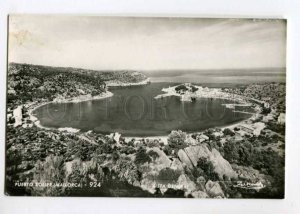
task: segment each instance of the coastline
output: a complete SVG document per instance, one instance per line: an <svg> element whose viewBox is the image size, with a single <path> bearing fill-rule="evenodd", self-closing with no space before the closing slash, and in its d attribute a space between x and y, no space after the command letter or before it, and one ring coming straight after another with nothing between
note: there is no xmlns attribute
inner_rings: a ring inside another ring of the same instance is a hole
<svg viewBox="0 0 300 214"><path fill-rule="evenodd" d="M52 101L47 101L39 103L33 102L28 104L24 104L24 106L26 106L28 110L29 120L35 125L39 128L47 130L51 130L66 131L71 133L75 133L80 131L81 130L70 127L64 127L56 129L57 128L52 128L46 127L40 124L40 122L36 116L34 116L33 112L38 108L51 103L77 103L95 100L98 100L108 98L113 96L114 94L111 92L107 90L107 91L99 95L93 97L91 96L76 97L70 98L64 98L60 97L55 99ZM150 83L150 78L148 78L140 82L134 83L123 83L119 82L115 83L107 84L108 87L115 87L119 86L121 87L130 86L141 85L145 85Z"/></svg>
<svg viewBox="0 0 300 214"><path fill-rule="evenodd" d="M153 97L156 99L162 98L170 96L176 96L181 98L181 101L192 101L191 98L204 98L221 99L225 99L233 101L237 102L236 103L230 104L221 104L224 105L228 108L232 108L235 106L246 106L251 105L250 103L246 102L244 97L239 95L229 93L221 91L221 89L219 88L212 88L204 87L196 85L192 85L198 90L192 92L190 88L190 84L184 84L176 85L171 87L165 88L164 87L161 91L166 92ZM189 89L181 93L181 90L176 91L176 87L180 86L180 85L184 85Z"/></svg>
<svg viewBox="0 0 300 214"><path fill-rule="evenodd" d="M52 103L76 103L88 101L108 98L113 96L113 92L107 91L99 95L93 97L89 96L83 97L77 97L65 99L61 98L57 98L52 101L42 102L38 104L34 103L29 104L28 111L29 117L33 124L42 129L48 130L52 130L65 131L71 133L76 133L80 131L80 129L73 128L71 127L51 128L41 125L38 119L33 113L36 109L42 106ZM197 94L197 98L205 97L206 98L212 98L216 99L219 98L225 99L221 95L225 96L226 99L231 98L230 100L236 100L237 96L224 92L220 91L220 89L214 89L208 89L214 92L212 93L207 93L203 95L201 92ZM138 140L147 139L152 140L156 139L162 141L165 145L167 142L168 134L163 136L155 136L135 137L133 136L123 137L127 140L131 140L133 139ZM248 118L232 124L213 128L219 128L223 129L228 128L232 129L237 126L243 124L247 123L254 119L257 114L257 109L256 111L252 116ZM245 97L239 96L238 99L239 103L229 104L221 104L228 108L233 109L235 105L238 106L249 106L253 104L245 101ZM129 84L118 84L120 85L115 84L114 86L118 86L123 87L123 86L142 85L148 84L149 78L141 82ZM162 91L168 92L162 96L173 96L173 93L168 93L169 89L173 90L176 86L168 88L163 88ZM188 133L188 135L191 135L198 132L194 132L192 133ZM202 86L196 86L197 88L202 89ZM180 96L178 93L174 96ZM244 113L249 113L247 112L241 112ZM184 100L181 101L184 102Z"/></svg>
<svg viewBox="0 0 300 214"><path fill-rule="evenodd" d="M133 83L127 83L117 82L107 81L105 82L107 87L121 87L132 86L145 85L150 83L150 81L151 83L150 78L148 78L144 80L139 82Z"/></svg>
<svg viewBox="0 0 300 214"><path fill-rule="evenodd" d="M217 126L212 128L218 128L222 130L228 128L232 130L236 127L240 125L247 124L252 120L254 120L258 112L254 113L251 114L254 114L250 117L237 122L235 122L231 124L222 126ZM151 136L139 137L135 137L131 136L125 137L124 138L129 141L133 139L134 139L137 141L144 140L142 139L155 140L159 140L163 142L166 146L168 143L168 135L163 135L165 136ZM206 130L205 128L205 130L188 133L185 134L190 137L194 134L202 132Z"/></svg>
<svg viewBox="0 0 300 214"><path fill-rule="evenodd" d="M106 91L106 92L96 96L92 97L87 97L84 99L77 97L65 99L61 99L50 101L44 102L38 103L40 104L35 105L36 103L34 102L26 105L29 105L28 109L29 121L30 119L33 123L35 125L39 128L49 130L54 130L65 131L74 133L76 131L75 130L74 128L70 127L66 127L55 129L57 128L52 128L46 127L40 124L40 122L36 116L33 113L36 109L45 105L52 103L76 103L89 101L103 99L108 98L113 96L113 93L109 91ZM81 131L78 129L76 129L77 130L76 132Z"/></svg>

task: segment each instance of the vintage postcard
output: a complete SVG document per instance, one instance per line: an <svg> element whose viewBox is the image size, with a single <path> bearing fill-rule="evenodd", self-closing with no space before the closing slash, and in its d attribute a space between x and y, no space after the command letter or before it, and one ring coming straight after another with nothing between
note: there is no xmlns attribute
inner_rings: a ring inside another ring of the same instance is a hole
<svg viewBox="0 0 300 214"><path fill-rule="evenodd" d="M15 14L8 17L7 114L6 133L5 194L11 196L83 196L110 197L140 197L217 198L284 198L285 167L286 59L286 19L267 19L151 17L121 17L58 15L21 15Z"/></svg>

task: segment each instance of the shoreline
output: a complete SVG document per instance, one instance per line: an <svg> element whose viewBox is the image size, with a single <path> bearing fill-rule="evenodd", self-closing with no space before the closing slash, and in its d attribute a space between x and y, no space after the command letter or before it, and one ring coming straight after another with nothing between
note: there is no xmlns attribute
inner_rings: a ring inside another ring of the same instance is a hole
<svg viewBox="0 0 300 214"><path fill-rule="evenodd" d="M122 87L133 86L146 85L150 83L151 83L150 78L148 78L144 80L139 82L133 83L127 83L117 82L113 82L107 81L105 82L107 87Z"/></svg>
<svg viewBox="0 0 300 214"><path fill-rule="evenodd" d="M98 100L108 98L113 96L114 94L108 90L102 94L93 97L91 96L82 97L64 98L56 98L52 101L47 101L39 103L34 102L27 104L23 104L23 106L29 105L28 110L29 120L35 125L39 128L47 130L52 130L65 131L69 132L71 129L71 134L72 132L73 134L75 130L77 131L75 133L80 131L80 129L75 129L76 128L71 127L67 127L55 128L46 127L40 124L40 120L34 115L33 116L33 111L34 111L38 108L51 103L77 103L89 101ZM115 83L107 84L107 87L121 87L128 86L141 85L145 85L150 83L150 78L148 78L140 82L134 83Z"/></svg>
<svg viewBox="0 0 300 214"><path fill-rule="evenodd" d="M248 118L235 123L228 125L212 127L214 128L218 128L223 129L228 128L232 129L237 126L249 122L254 119L255 119L259 111L256 107L258 106L254 104L255 108L254 107L255 112L246 112L235 110L235 106L242 106L249 107L254 105L245 99L249 99L243 96L229 93L221 91L221 89L219 88L212 88L204 87L196 85L192 85L198 90L194 92L186 91L182 94L178 93L175 89L177 86L184 85L188 87L192 84L181 83L183 84L176 85L168 88L162 88L161 92L165 92L165 93L157 95L154 99L158 99L170 96L176 96L181 98L181 102L192 102L191 98L204 98L219 99L223 99L237 102L235 103L224 103L220 105L222 105L229 109L233 110L233 112L253 115ZM192 134L194 133L189 133Z"/></svg>
<svg viewBox="0 0 300 214"><path fill-rule="evenodd" d="M88 96L81 98L83 97L78 97L63 99L63 98L61 99L57 98L50 102L57 103L78 103L88 101L96 100L112 97L113 95L113 93L109 91L107 91L103 93L99 95L98 95L91 97L93 96Z"/></svg>
<svg viewBox="0 0 300 214"><path fill-rule="evenodd" d="M47 130L55 130L63 132L65 131L69 133L75 133L80 132L80 130L72 127L68 127L54 128L46 127L40 124L40 121L33 113L36 109L42 106L52 103L76 103L89 101L103 99L111 97L115 94L111 93L113 92L107 91L103 94L92 97L87 97L83 99L79 97L70 98L66 99L58 99L51 101L43 102L38 104L34 103L28 109L29 120L35 125L39 128ZM201 93L198 94L197 98L203 97L216 99L220 98L221 94L226 94L225 99L232 98L228 100L237 100L237 95L232 95L226 92L222 92L218 89L214 88L213 91L216 92L216 90L221 93L213 93L213 97L211 93L209 96L201 96ZM136 136L129 136L123 137L127 140L133 140L131 139L140 140L145 139L156 140L154 139L160 140L166 144L167 142L168 134L163 136L148 136L142 137ZM253 112L251 117L229 125L220 126L212 127L213 128L218 128L222 129L228 128L232 129L237 126L248 122L256 117L257 111ZM238 101L240 101L239 103L229 104L221 104L230 109L235 106L249 106L253 104L245 101L243 97L239 95ZM130 84L132 85L125 84L117 85L121 87L137 85L144 85L149 83L149 78L141 82ZM167 92L166 94L162 94L164 98L165 96L173 96L173 94L168 93L168 89L176 87L177 86L172 86L174 87L164 88L161 90ZM186 134L190 136L195 133L202 132L205 130L196 132L188 133ZM198 88L203 88L200 86L195 86ZM182 96L178 94L174 96ZM243 113L251 113L247 112L240 112ZM183 99L182 102L186 102ZM113 86L117 86L116 84Z"/></svg>
<svg viewBox="0 0 300 214"><path fill-rule="evenodd" d="M248 106L252 105L244 100L246 99L242 96L225 92L221 91L221 89L219 88L211 88L195 85L184 83L181 84L166 88L162 88L161 92L165 92L165 93L155 96L154 99L158 99L170 96L176 96L181 98L181 101L191 101L192 98L205 98L220 99L224 99L234 101L238 102L237 103L227 104L221 104L226 106L227 108L231 108L235 106ZM177 91L176 92L176 87L181 86L179 85L184 85L188 88L187 90L182 92L181 90ZM189 85L191 85L197 89L197 90L193 92L188 89L192 87Z"/></svg>
<svg viewBox="0 0 300 214"><path fill-rule="evenodd" d="M69 127L54 128L46 127L40 124L40 121L33 113L36 109L48 104L53 103L77 103L89 101L98 100L108 98L113 96L113 93L109 91L107 91L103 94L92 97L88 97L85 99L80 99L80 97L77 97L65 99L42 102L36 105L35 106L36 103L27 104L29 105L28 110L29 120L35 125L39 128L48 130L52 130L65 131L69 132L74 133L75 128ZM81 129L77 129L75 130L79 130L75 132L79 132L80 130ZM72 130L72 131L69 130L73 129Z"/></svg>

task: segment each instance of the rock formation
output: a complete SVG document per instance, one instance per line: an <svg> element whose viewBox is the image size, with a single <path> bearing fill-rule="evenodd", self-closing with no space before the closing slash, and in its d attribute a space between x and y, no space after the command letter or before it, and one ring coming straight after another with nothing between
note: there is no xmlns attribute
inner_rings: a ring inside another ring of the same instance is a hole
<svg viewBox="0 0 300 214"><path fill-rule="evenodd" d="M197 146L191 146L184 149L179 150L178 152L178 156L182 163L186 165L189 169L192 169L197 166L197 164L198 160L202 157L206 158L210 161L211 161L214 167L214 171L218 174L220 178L223 178L223 175L225 175L229 178L235 178L238 176L232 168L229 162L223 158L221 154L215 149L214 148L210 151L207 147L205 143Z"/></svg>
<svg viewBox="0 0 300 214"><path fill-rule="evenodd" d="M223 197L221 198L225 197L222 189L219 183L218 182L214 182L209 180L206 184L205 187L207 192L210 196L214 198L217 197Z"/></svg>

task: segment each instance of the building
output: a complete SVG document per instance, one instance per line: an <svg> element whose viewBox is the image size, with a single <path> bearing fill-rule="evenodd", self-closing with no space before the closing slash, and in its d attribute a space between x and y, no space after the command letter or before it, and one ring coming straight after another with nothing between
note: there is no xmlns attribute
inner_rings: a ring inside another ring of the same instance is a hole
<svg viewBox="0 0 300 214"><path fill-rule="evenodd" d="M186 93L180 96L181 97L181 101L185 101L190 102L192 101L192 99L189 93Z"/></svg>
<svg viewBox="0 0 300 214"><path fill-rule="evenodd" d="M254 135L259 136L262 130L266 127L265 123L261 122L258 122L253 125L255 129L253 132Z"/></svg>
<svg viewBox="0 0 300 214"><path fill-rule="evenodd" d="M22 106L18 106L17 108L13 110L13 116L15 120L14 127L16 127L22 125L22 120L23 116L22 112L23 108Z"/></svg>
<svg viewBox="0 0 300 214"><path fill-rule="evenodd" d="M249 134L253 134L254 130L250 125L244 124L240 124L238 127L239 129Z"/></svg>

